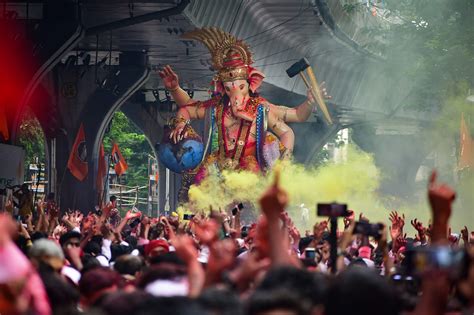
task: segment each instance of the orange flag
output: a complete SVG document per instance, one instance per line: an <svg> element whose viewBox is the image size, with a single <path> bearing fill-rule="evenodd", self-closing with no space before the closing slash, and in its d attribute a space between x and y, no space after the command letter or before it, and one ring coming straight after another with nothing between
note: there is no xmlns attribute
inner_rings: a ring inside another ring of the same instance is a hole
<svg viewBox="0 0 474 315"><path fill-rule="evenodd" d="M458 169L461 170L465 168L474 168L474 146L473 139L471 138L469 130L465 122L463 113L461 117L460 134L460 154L458 164Z"/></svg>
<svg viewBox="0 0 474 315"><path fill-rule="evenodd" d="M104 182L104 178L106 175L106 164L104 148L102 142L101 144L99 153L98 164L98 170L96 182L96 187L97 191L102 192L103 190Z"/></svg>
<svg viewBox="0 0 474 315"><path fill-rule="evenodd" d="M128 166L119 149L118 145L115 143L113 144L112 153L112 160L115 164L114 168L117 175L120 176L125 173L128 168Z"/></svg>
<svg viewBox="0 0 474 315"><path fill-rule="evenodd" d="M70 171L79 181L83 181L87 176L88 172L87 153L85 138L85 134L83 124L81 123L79 130L70 153L67 166Z"/></svg>
<svg viewBox="0 0 474 315"><path fill-rule="evenodd" d="M9 132L6 114L4 109L2 108L0 108L0 135L3 139L5 141L9 140Z"/></svg>

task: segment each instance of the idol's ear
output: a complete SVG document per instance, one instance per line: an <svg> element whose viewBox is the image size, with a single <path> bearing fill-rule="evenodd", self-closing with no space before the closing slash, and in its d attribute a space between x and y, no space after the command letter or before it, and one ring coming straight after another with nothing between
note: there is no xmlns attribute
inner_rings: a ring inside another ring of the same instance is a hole
<svg viewBox="0 0 474 315"><path fill-rule="evenodd" d="M219 94L223 95L224 93L224 87L222 81L212 81L211 84L214 88L213 94L217 92L217 94Z"/></svg>
<svg viewBox="0 0 474 315"><path fill-rule="evenodd" d="M260 87L263 82L263 80L265 77L265 75L261 72L253 68L252 67L249 73L249 80L248 78L249 84L249 88L254 94L259 87Z"/></svg>

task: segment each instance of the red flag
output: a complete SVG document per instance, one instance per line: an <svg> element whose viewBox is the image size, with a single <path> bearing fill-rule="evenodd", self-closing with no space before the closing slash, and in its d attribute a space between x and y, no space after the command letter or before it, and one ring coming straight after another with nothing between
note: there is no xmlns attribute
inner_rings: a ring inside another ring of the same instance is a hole
<svg viewBox="0 0 474 315"><path fill-rule="evenodd" d="M104 182L104 178L106 175L106 163L104 149L102 142L101 144L99 153L98 164L98 170L96 182L96 188L99 193L103 191Z"/></svg>
<svg viewBox="0 0 474 315"><path fill-rule="evenodd" d="M465 122L464 118L462 113L461 119L460 130L460 152L458 165L458 169L461 170L465 168L474 168L474 146L473 139L471 138L469 130Z"/></svg>
<svg viewBox="0 0 474 315"><path fill-rule="evenodd" d="M0 108L0 135L3 139L5 141L9 140L9 132L6 114L4 109L2 108Z"/></svg>
<svg viewBox="0 0 474 315"><path fill-rule="evenodd" d="M112 160L115 164L114 168L117 175L120 176L125 173L128 168L128 166L119 149L118 145L115 143L113 144L112 153Z"/></svg>
<svg viewBox="0 0 474 315"><path fill-rule="evenodd" d="M87 152L86 148L85 135L83 124L81 123L80 127L71 151L68 162L67 166L70 171L79 181L83 181L86 177L88 173Z"/></svg>

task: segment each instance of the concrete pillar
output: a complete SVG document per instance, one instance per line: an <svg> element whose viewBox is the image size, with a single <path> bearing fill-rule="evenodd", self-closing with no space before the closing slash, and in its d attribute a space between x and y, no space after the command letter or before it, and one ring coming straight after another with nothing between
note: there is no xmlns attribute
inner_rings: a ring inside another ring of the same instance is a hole
<svg viewBox="0 0 474 315"><path fill-rule="evenodd" d="M119 66L110 66L105 68L103 73L96 81L96 75L93 67L75 66L68 67L62 64L55 68L52 83L57 96L57 105L63 131L56 136L56 159L57 178L61 209L80 209L84 211L91 210L98 202L95 184L98 164L98 155L101 141L115 111L134 93L146 82L149 76L149 70L146 65L146 56L142 53L133 53L132 58L129 53ZM67 168L67 161L81 122L84 126L86 142L88 167L89 171L87 177L83 182L79 182L70 172Z"/></svg>

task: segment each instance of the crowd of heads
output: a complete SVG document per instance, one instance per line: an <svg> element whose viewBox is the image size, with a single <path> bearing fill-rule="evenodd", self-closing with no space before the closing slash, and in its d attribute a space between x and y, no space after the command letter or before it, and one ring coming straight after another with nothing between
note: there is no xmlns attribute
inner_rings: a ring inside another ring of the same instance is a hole
<svg viewBox="0 0 474 315"><path fill-rule="evenodd" d="M301 233L285 210L289 195L278 185L278 180L260 197L259 212L254 223L241 224L242 208L237 205L228 211L211 209L208 213L197 213L185 219L174 212L167 216L149 217L133 209L121 216L114 197L97 212L61 211L52 198L38 202L31 211L20 209L9 201L0 217L0 314L7 314L220 314L224 315L313 314L443 314L447 312L471 314L474 310L474 238L466 226L459 234L451 233L449 225L455 193L447 186L438 184L434 173L429 182L428 197L432 213L430 222L421 222L416 218L407 218L397 211L386 212L391 223L387 226L373 222L356 211L349 211L338 218L321 217L312 230ZM407 224L412 225L417 234L407 235ZM340 223L337 229L331 226L337 219Z"/></svg>

